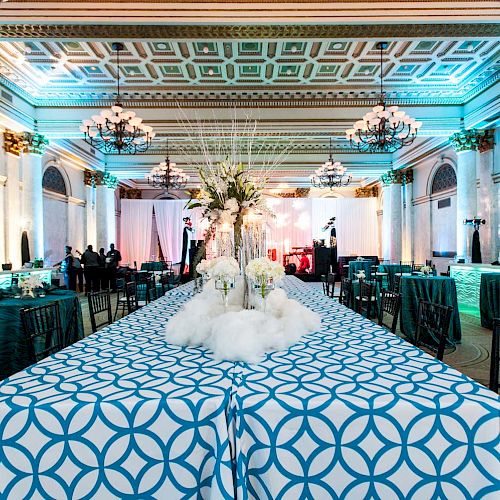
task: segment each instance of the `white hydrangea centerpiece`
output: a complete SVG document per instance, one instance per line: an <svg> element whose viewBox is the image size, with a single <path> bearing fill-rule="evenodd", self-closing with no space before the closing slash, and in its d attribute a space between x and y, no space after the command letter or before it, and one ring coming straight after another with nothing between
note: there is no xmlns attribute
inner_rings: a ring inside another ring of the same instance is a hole
<svg viewBox="0 0 500 500"><path fill-rule="evenodd" d="M270 283L274 284L275 282L281 280L285 274L283 267L278 262L272 261L266 257L261 257L250 261L245 268L245 272L248 278L250 278L254 283L260 287L261 291L261 296L265 299L266 289Z"/></svg>

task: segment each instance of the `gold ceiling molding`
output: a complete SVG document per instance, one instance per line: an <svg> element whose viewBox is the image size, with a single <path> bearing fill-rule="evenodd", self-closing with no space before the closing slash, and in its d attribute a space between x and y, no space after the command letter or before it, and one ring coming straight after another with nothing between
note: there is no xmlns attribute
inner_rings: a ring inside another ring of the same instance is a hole
<svg viewBox="0 0 500 500"><path fill-rule="evenodd" d="M269 39L291 38L372 39L384 39L407 38L409 34L409 26L405 24L341 25L199 25L57 25L28 24L9 24L0 26L0 38L23 38L27 39L58 38L70 39L79 38L92 40L99 39L179 39ZM492 37L499 36L498 23L466 23L462 24L411 24L411 39L431 37L457 37L461 38Z"/></svg>
<svg viewBox="0 0 500 500"><path fill-rule="evenodd" d="M374 187L358 188L356 189L355 193L355 197L358 198L378 197L378 187L376 186L372 186Z"/></svg>
<svg viewBox="0 0 500 500"><path fill-rule="evenodd" d="M18 156L22 153L31 154L43 155L47 146L49 141L42 135L37 133L22 132L18 133L8 130L4 132L4 150L8 153Z"/></svg>

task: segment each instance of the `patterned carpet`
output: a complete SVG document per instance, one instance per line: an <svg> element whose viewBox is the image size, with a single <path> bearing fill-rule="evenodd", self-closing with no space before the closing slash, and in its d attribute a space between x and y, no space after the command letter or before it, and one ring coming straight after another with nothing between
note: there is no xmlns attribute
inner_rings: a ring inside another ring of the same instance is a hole
<svg viewBox="0 0 500 500"><path fill-rule="evenodd" d="M445 356L444 362L482 384L487 385L489 377L491 340L491 331L481 327L479 318L469 315L461 314L462 336L462 342L455 351ZM91 330L87 299L83 294L80 296L84 321L85 335L91 334ZM116 294L112 294L112 307L114 315L116 303ZM322 289L322 284L311 282L309 286Z"/></svg>

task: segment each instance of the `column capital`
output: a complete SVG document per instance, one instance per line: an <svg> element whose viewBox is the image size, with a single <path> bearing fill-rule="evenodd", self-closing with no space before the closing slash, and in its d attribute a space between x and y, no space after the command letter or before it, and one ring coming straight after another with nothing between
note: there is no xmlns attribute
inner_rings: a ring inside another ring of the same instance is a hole
<svg viewBox="0 0 500 500"><path fill-rule="evenodd" d="M403 182L403 171L401 170L390 170L381 176L380 179L383 185L385 186L389 186L393 184L402 184Z"/></svg>
<svg viewBox="0 0 500 500"><path fill-rule="evenodd" d="M413 170L411 169L407 169L403 171L402 176L402 182L404 185L409 184L413 182Z"/></svg>
<svg viewBox="0 0 500 500"><path fill-rule="evenodd" d="M88 186L94 187L99 186L105 186L113 190L117 188L119 182L117 177L113 176L108 172L84 170L84 184Z"/></svg>
<svg viewBox="0 0 500 500"><path fill-rule="evenodd" d="M464 129L452 135L449 139L456 152L473 151L485 152L493 147L493 137L489 130L480 130L474 129L466 130Z"/></svg>
<svg viewBox="0 0 500 500"><path fill-rule="evenodd" d="M142 191L139 189L120 187L119 196L120 194L120 199L142 199Z"/></svg>
<svg viewBox="0 0 500 500"><path fill-rule="evenodd" d="M49 142L46 137L38 133L22 132L18 133L8 130L4 132L4 148L6 152L19 156L21 153L30 154L36 154L40 155L44 154L45 149Z"/></svg>
<svg viewBox="0 0 500 500"><path fill-rule="evenodd" d="M378 189L377 185L372 187L361 188L357 188L355 192L355 196L356 198L360 198L377 197L378 195Z"/></svg>

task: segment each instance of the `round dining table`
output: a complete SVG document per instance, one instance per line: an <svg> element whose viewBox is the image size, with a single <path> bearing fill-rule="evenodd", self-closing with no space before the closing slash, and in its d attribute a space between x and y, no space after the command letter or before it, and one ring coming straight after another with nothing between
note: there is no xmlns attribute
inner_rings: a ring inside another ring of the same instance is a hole
<svg viewBox="0 0 500 500"><path fill-rule="evenodd" d="M400 292L402 297L401 318L401 330L404 335L411 340L415 340L419 300L422 300L443 305L450 306L453 308L448 335L448 344L453 345L461 340L461 327L458 307L456 286L454 278L439 276L402 276L400 287ZM424 344L428 345L432 347L437 347L437 343L436 339L426 335L424 331L420 341Z"/></svg>
<svg viewBox="0 0 500 500"><path fill-rule="evenodd" d="M27 298L18 298L7 296L0 297L0 380L5 378L26 368L31 364L29 353L21 322L21 309L42 306L55 301L59 302L59 307L63 332L67 332L71 327L71 342L84 338L84 331L81 308L75 292L67 290L55 290L48 293L45 297Z"/></svg>

